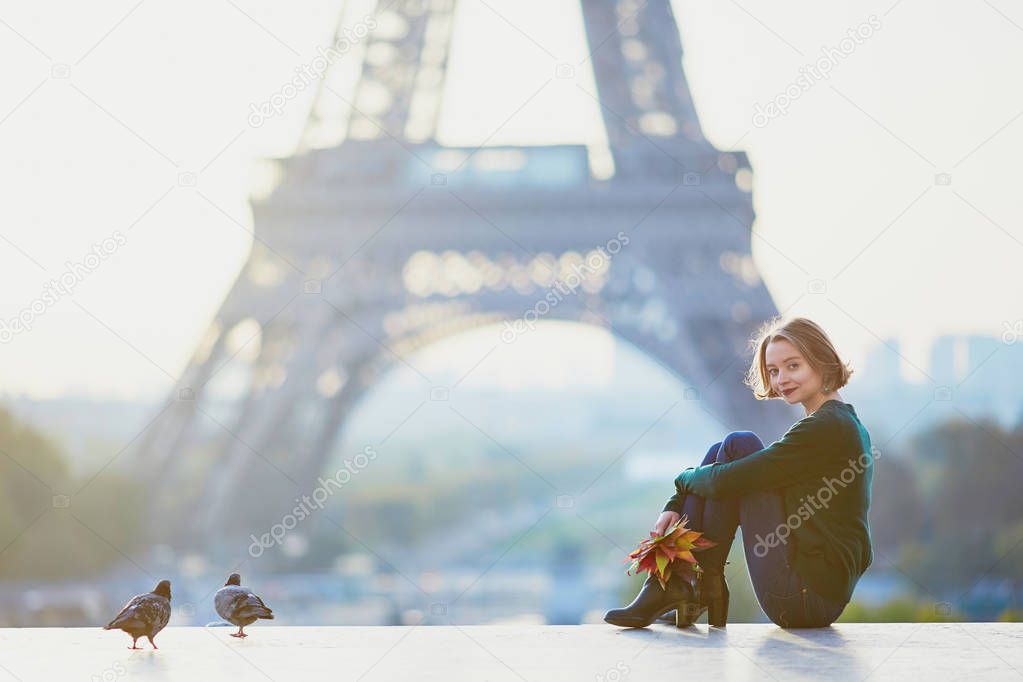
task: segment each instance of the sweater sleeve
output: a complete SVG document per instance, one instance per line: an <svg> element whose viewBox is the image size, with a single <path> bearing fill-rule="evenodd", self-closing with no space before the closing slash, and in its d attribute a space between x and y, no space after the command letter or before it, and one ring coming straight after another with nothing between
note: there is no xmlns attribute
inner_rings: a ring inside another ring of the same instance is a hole
<svg viewBox="0 0 1023 682"><path fill-rule="evenodd" d="M729 497L759 490L770 490L786 487L799 481L823 475L834 467L835 457L829 457L829 450L838 450L841 442L839 425L827 412L823 411L797 421L778 441L765 448L735 461L725 463L717 462L683 471L675 480L677 496L684 497L687 492L710 498Z"/></svg>
<svg viewBox="0 0 1023 682"><path fill-rule="evenodd" d="M662 509L662 513L666 511L671 511L681 515L683 511L683 508L686 495L684 491L676 490L675 494L669 498ZM687 471L695 468L693 467L688 467Z"/></svg>

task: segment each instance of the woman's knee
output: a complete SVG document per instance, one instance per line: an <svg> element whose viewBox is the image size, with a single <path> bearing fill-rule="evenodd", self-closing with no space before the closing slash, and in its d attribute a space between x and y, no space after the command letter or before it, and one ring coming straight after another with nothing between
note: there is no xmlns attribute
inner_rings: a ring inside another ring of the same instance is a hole
<svg viewBox="0 0 1023 682"><path fill-rule="evenodd" d="M761 439L754 433L750 431L733 431L726 435L723 441L723 447L728 454L734 457L741 457L763 449L765 447Z"/></svg>
<svg viewBox="0 0 1023 682"><path fill-rule="evenodd" d="M722 441L719 441L710 446L703 459L701 462L701 466L710 464L716 461L719 453L722 447Z"/></svg>

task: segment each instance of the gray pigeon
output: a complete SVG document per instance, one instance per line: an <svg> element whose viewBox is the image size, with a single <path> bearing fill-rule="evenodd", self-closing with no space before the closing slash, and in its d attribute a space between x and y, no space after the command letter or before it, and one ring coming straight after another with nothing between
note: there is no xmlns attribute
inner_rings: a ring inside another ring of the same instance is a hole
<svg viewBox="0 0 1023 682"><path fill-rule="evenodd" d="M171 612L171 599L170 580L161 580L152 592L134 596L123 608L111 622L104 626L104 630L120 629L133 637L133 643L130 649L141 649L137 644L137 639L143 636L147 637L154 649L158 648L153 639L168 623Z"/></svg>
<svg viewBox="0 0 1023 682"><path fill-rule="evenodd" d="M259 619L274 619L272 610L264 604L262 600L249 589L240 585L240 575L232 572L224 586L217 591L214 598L215 609L222 618L230 623L239 627L238 633L231 633L231 636L242 638L247 637L242 629Z"/></svg>

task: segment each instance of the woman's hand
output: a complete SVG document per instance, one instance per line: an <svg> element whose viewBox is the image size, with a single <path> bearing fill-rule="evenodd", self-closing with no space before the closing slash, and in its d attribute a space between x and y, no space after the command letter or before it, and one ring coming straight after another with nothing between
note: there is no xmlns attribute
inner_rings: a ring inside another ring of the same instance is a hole
<svg viewBox="0 0 1023 682"><path fill-rule="evenodd" d="M672 511L663 511L655 523L653 530L659 535L663 535L668 528L680 519L680 514Z"/></svg>

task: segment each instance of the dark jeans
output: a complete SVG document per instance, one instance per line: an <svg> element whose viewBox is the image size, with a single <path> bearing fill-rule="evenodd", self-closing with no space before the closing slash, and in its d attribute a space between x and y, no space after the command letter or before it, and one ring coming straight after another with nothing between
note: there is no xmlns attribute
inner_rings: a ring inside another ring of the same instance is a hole
<svg viewBox="0 0 1023 682"><path fill-rule="evenodd" d="M704 532L707 538L718 543L715 547L700 551L696 556L702 566L712 571L722 571L737 528L741 524L745 555L754 591L762 609L773 622L782 627L826 627L839 617L845 607L813 592L789 563L786 543L780 542L769 548L757 540L777 533L778 528L785 525L787 516L780 490L765 490L734 497L713 499L690 494L684 499L683 513L687 515L690 528ZM765 448L760 438L750 431L730 432L723 440L711 446L701 464L731 462Z"/></svg>

